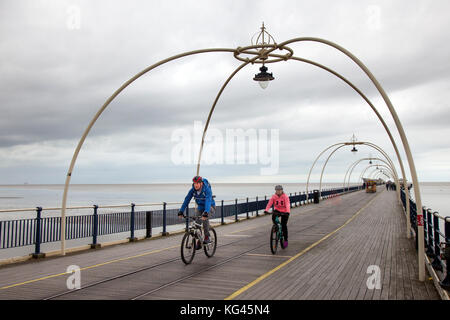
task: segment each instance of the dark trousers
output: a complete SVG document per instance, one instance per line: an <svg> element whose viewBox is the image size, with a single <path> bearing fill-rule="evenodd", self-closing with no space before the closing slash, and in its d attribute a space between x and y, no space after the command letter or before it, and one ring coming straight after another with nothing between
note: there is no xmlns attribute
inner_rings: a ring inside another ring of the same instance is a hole
<svg viewBox="0 0 450 320"><path fill-rule="evenodd" d="M281 223L284 240L287 241L288 239L288 234L287 223L289 218L289 214L284 214L283 212L280 218L281 218ZM281 212L275 211L274 211L272 215L272 220L275 225L275 217Z"/></svg>

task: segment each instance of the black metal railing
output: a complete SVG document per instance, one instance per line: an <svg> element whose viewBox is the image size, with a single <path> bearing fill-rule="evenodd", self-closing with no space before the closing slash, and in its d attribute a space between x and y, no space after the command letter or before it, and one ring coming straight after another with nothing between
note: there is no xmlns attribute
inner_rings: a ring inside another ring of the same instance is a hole
<svg viewBox="0 0 450 320"><path fill-rule="evenodd" d="M139 206L134 204L118 206L109 206L75 207L66 209L93 209L93 214L85 214L66 216L66 240L92 238L91 247L96 247L98 243L98 237L102 236L129 232L130 241L136 240L135 231L145 230L146 238L152 237L152 228L162 228L162 235L168 235L167 226L181 224L178 214L178 208L167 208L168 203L158 204L161 209L140 211L134 210ZM42 217L42 211L47 210L56 210L61 208L44 209L36 206L36 218L8 220L0 221L0 249L7 249L34 245L34 256L41 255L41 244L61 241L61 217ZM269 200L267 196L260 197L256 196L252 202L248 198L216 201L216 211L212 219L220 219L221 223L224 223L225 218L232 217L237 221L244 213L246 218L251 214L257 216L263 213ZM313 202L314 192L307 193L303 192L294 193L289 196L292 208ZM334 196L360 190L360 185L348 188L322 189L321 199L327 199ZM128 206L129 210L116 212L102 213L98 210ZM10 212L20 212L22 209L15 209ZM187 213L192 212L194 208L188 208ZM22 211L28 211L31 209L23 209ZM6 209L1 212L9 212Z"/></svg>
<svg viewBox="0 0 450 320"><path fill-rule="evenodd" d="M447 290L450 290L450 276L449 272L450 260L450 217L442 217L437 211L424 207L422 208L424 229L424 243L427 256L432 259L431 266L437 271L445 272L445 277L440 282L441 287ZM416 251L418 248L418 237L417 208L416 203L410 198L410 213L411 227L415 232ZM405 211L406 209L406 196L403 188L401 191L401 198ZM444 233L441 229L440 222L442 221L444 228Z"/></svg>

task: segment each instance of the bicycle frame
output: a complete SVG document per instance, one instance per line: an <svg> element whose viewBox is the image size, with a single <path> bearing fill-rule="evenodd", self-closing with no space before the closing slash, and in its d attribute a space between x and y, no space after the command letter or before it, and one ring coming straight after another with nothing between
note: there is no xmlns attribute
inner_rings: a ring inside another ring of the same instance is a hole
<svg viewBox="0 0 450 320"><path fill-rule="evenodd" d="M203 228L201 224L196 221L201 218L199 217L184 217L187 219L191 219L192 221L189 225L186 231L187 232L188 232L196 239L201 240L202 245L203 247Z"/></svg>
<svg viewBox="0 0 450 320"><path fill-rule="evenodd" d="M282 228L280 220L278 214L275 218L275 222L277 226L277 238L278 238L280 242L280 244L283 238Z"/></svg>

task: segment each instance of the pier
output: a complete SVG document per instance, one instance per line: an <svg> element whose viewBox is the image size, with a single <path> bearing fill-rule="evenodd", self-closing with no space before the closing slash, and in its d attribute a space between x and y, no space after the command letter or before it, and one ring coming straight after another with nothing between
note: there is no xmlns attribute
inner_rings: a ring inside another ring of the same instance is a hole
<svg viewBox="0 0 450 320"><path fill-rule="evenodd" d="M431 274L427 273L425 282L418 279L417 253L414 239L407 239L404 230L406 219L403 207L398 201L397 194L380 187L378 193L366 193L358 188L352 192L322 193L323 199L318 203L294 202L289 221L289 247L272 255L269 248L269 233L272 222L270 215L259 214L248 218L240 213L236 220L215 224L218 240L216 255L209 259L199 250L192 264L186 266L180 259L180 246L183 230L172 232L167 236L156 236L138 241L69 253L64 256L56 256L0 266L0 299L139 299L273 299L394 300L396 299L433 300L444 298ZM80 289L68 289L67 282L71 274L66 268L74 265L80 268Z"/></svg>

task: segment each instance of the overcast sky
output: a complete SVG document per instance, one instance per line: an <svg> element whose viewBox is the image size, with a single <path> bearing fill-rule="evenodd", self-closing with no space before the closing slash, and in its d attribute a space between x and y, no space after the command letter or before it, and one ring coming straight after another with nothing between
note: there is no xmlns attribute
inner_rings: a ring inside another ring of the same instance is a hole
<svg viewBox="0 0 450 320"><path fill-rule="evenodd" d="M377 78L391 99L405 129L421 181L450 181L450 108L450 36L449 1L165 1L15 1L1 0L0 6L0 184L45 183L63 184L76 145L88 123L109 96L127 80L145 68L165 58L187 51L205 48L234 48L250 45L251 39L263 22L278 43L295 37L312 36L330 40L346 48L364 62ZM380 122L363 99L341 80L316 67L293 61L267 65L275 78L264 91L253 79L260 65L248 65L234 77L219 100L210 126L225 135L227 129L279 130L279 169L276 175L261 175L262 164L225 164L203 165L200 173L215 182L305 182L311 164L320 151L331 144L348 141L354 133L359 141L369 141L379 145L395 158L394 150ZM177 164L173 162L172 152L176 143L171 138L177 128L192 132L195 120L204 123L216 95L225 80L240 63L231 53L209 53L184 58L169 63L141 77L118 96L100 117L88 136L78 158L72 177L72 183L137 183L186 182L195 174L195 163ZM322 63L346 76L371 99L390 127L402 153L402 159L409 170L398 133L387 107L363 72L341 53L322 44L298 43L290 45L295 55ZM350 163L360 158L381 155L362 145L356 155L347 148L340 149L330 161L324 179L329 182L341 182ZM314 172L314 180L318 179L323 161ZM368 163L364 163L356 171L361 172Z"/></svg>

